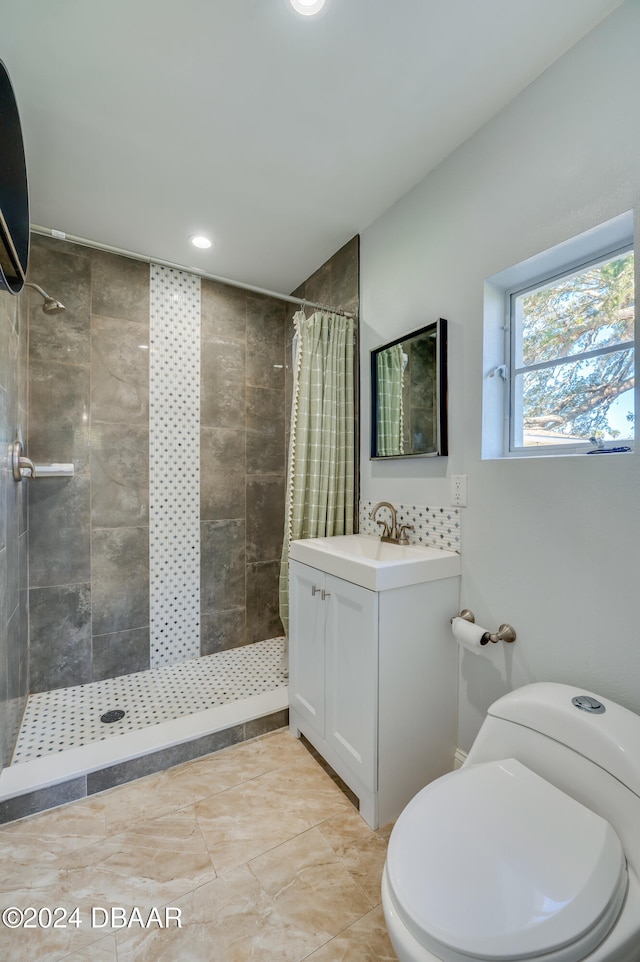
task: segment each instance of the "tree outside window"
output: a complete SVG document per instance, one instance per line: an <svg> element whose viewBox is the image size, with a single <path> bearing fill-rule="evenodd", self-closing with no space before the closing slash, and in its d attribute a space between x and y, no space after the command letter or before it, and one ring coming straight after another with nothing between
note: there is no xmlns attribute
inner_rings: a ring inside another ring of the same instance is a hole
<svg viewBox="0 0 640 962"><path fill-rule="evenodd" d="M634 402L635 366L634 337L634 253L627 249L531 288L511 295L511 450L539 446L574 446L592 448L633 438L635 417Z"/></svg>

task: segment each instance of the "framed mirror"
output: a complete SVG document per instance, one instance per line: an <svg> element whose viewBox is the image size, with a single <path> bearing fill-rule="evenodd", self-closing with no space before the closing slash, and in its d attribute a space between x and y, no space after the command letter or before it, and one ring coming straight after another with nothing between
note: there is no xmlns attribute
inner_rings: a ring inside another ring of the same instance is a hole
<svg viewBox="0 0 640 962"><path fill-rule="evenodd" d="M447 442L447 321L441 317L435 322L371 351L371 459L447 456Z"/></svg>

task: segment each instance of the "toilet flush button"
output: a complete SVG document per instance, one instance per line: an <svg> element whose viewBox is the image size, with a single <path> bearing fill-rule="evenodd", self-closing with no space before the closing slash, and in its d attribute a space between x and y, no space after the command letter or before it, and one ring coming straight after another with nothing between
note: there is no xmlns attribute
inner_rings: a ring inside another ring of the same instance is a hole
<svg viewBox="0 0 640 962"><path fill-rule="evenodd" d="M591 696L583 695L579 695L572 698L572 704L581 710L596 714L605 713L605 706L599 701Z"/></svg>

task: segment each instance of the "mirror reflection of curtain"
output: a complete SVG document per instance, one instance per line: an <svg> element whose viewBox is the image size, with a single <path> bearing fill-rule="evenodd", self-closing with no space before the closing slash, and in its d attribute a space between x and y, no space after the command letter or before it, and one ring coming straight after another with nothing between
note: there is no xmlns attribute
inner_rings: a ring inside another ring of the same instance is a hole
<svg viewBox="0 0 640 962"><path fill-rule="evenodd" d="M280 575L280 614L286 633L288 633L288 549L291 540L353 533L354 509L354 355L353 318L317 311L308 320L301 311L294 316L298 350L294 373L293 399L284 539Z"/></svg>
<svg viewBox="0 0 640 962"><path fill-rule="evenodd" d="M380 352L376 357L378 395L377 418L377 456L399 455L404 453L403 422L403 379L406 357L400 344Z"/></svg>

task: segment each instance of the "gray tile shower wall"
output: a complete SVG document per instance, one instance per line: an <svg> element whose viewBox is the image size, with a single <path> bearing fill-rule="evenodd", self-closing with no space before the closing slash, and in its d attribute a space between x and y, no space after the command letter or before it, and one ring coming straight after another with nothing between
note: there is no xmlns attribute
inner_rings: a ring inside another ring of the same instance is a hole
<svg viewBox="0 0 640 962"><path fill-rule="evenodd" d="M36 298L31 298L29 338L29 455L36 462L74 462L75 474L72 479L44 479L29 485L29 515L34 537L30 540L29 581L31 608L31 692L65 687L148 666L148 391L149 265L50 238L32 236L30 277L65 303L67 311L54 317L44 315ZM147 636L146 652L141 652L140 633Z"/></svg>
<svg viewBox="0 0 640 962"><path fill-rule="evenodd" d="M278 635L283 631L278 612L278 574L284 518L285 435L284 384L286 304L203 279L201 290L201 456L200 467L201 505L201 652L209 654Z"/></svg>
<svg viewBox="0 0 640 962"><path fill-rule="evenodd" d="M91 586L87 584L57 586L54 593L51 588L31 588L30 593L30 688L32 692L72 686L92 681L91 634Z"/></svg>
<svg viewBox="0 0 640 962"><path fill-rule="evenodd" d="M1 290L0 295L0 450L2 454L0 458L0 769L10 761L26 701L28 675L27 545L27 482L16 483L13 479L7 453L9 445L21 435L26 438L27 304L26 293L16 297Z"/></svg>

